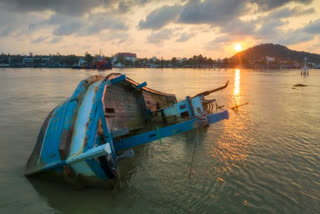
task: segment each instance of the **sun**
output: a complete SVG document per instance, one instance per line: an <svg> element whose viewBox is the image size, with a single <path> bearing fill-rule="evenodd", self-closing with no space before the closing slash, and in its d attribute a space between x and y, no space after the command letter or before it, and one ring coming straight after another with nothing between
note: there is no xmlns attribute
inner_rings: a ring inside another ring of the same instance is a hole
<svg viewBox="0 0 320 214"><path fill-rule="evenodd" d="M242 49L243 49L241 44L239 43L235 43L234 46L234 50L237 52L242 51Z"/></svg>

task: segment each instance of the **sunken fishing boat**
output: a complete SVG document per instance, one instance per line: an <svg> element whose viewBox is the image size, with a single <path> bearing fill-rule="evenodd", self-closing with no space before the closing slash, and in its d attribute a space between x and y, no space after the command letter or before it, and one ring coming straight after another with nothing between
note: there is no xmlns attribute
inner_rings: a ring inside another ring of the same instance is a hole
<svg viewBox="0 0 320 214"><path fill-rule="evenodd" d="M67 177L76 177L78 176L106 180L117 178L118 174L118 162L122 155L134 147L194 129L201 127L207 127L222 120L230 118L227 110L214 109L215 99L207 100L206 96L227 87L228 82L222 87L200 93L192 97L188 96L178 103L175 95L161 92L146 87L147 83L145 82L139 84L126 76L118 73L113 73L106 76L95 75L81 81L70 98L49 113L42 126L34 149L26 164L25 175L30 176L44 172L48 172Z"/></svg>

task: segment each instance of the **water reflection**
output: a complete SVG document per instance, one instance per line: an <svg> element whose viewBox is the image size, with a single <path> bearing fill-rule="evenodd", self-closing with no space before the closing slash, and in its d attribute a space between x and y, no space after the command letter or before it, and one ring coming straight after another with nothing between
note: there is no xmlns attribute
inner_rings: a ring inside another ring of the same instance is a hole
<svg viewBox="0 0 320 214"><path fill-rule="evenodd" d="M248 151L248 145L250 144L251 138L247 134L249 129L248 125L248 117L243 117L244 111L240 114L236 111L229 111L232 115L228 121L224 121L222 129L219 129L220 135L216 137L217 141L217 144L213 144L209 146L207 155L217 158L219 160L213 168L215 172L221 173L226 172L232 170L233 167L237 167L246 163ZM240 105L240 85L241 69L235 69L234 74L234 89L230 92L232 96L231 106Z"/></svg>
<svg viewBox="0 0 320 214"><path fill-rule="evenodd" d="M240 69L236 69L235 74L235 79L234 88L235 86L234 91L234 96L239 95L240 93Z"/></svg>

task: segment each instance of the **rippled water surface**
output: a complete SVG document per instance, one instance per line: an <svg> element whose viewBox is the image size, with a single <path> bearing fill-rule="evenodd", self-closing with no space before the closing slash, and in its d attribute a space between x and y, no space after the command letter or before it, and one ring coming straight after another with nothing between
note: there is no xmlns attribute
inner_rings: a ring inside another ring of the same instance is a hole
<svg viewBox="0 0 320 214"><path fill-rule="evenodd" d="M139 82L147 81L149 88L176 94L179 101L190 95L194 95L202 91L222 86L226 81L230 81L228 88L211 96L227 109L233 105L234 99L238 104L250 101L249 105L241 107L238 112L230 111L230 119L213 125L205 130L193 131L162 139L161 145L158 141L136 148L134 159L121 160L120 167L121 175L120 188L111 190L98 188L79 188L43 179L26 179L23 174L25 163L33 148L40 127L47 114L57 105L71 95L79 82L90 75L97 74L105 75L111 72L106 72L60 69L0 69L0 213L192 213L320 213L320 70L311 70L309 76L303 78L298 70L276 70L272 71L236 70L232 69L225 71L193 69L114 69L113 72L120 72ZM196 148L190 177L189 174L195 141ZM309 86L293 89L293 84L302 83Z"/></svg>

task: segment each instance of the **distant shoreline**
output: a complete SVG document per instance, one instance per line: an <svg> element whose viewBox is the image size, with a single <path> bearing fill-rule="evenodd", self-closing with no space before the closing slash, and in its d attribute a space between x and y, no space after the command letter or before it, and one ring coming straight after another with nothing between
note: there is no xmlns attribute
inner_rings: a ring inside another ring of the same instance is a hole
<svg viewBox="0 0 320 214"><path fill-rule="evenodd" d="M223 68L203 67L113 67L116 69L129 69L127 68L133 69L137 68L142 69L204 69L221 71L233 69L244 69L263 70L301 70L301 68L288 68L284 67L280 68L276 68L258 67L254 68L250 67L233 67ZM81 70L92 71L90 70L101 71L106 71L110 70L111 71L113 69L100 69L102 70L96 69L75 69L71 67L1 67L0 65L0 69L23 69L27 68L38 69L64 69ZM316 70L320 69L320 68L311 68L309 69Z"/></svg>

